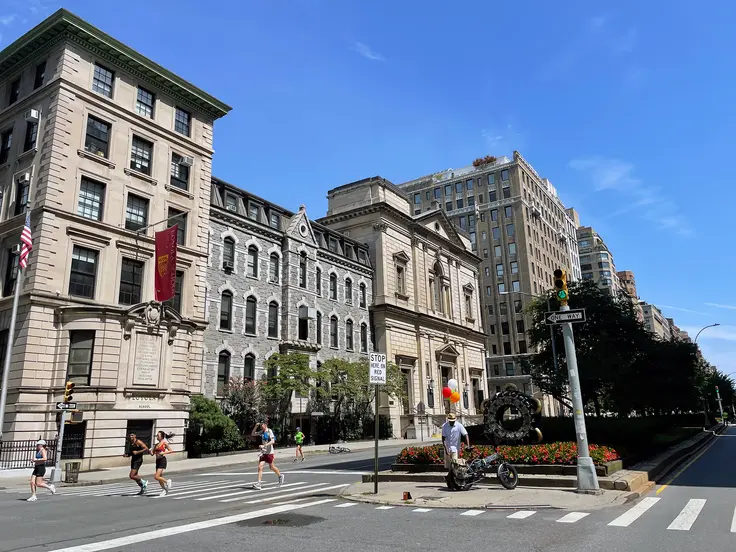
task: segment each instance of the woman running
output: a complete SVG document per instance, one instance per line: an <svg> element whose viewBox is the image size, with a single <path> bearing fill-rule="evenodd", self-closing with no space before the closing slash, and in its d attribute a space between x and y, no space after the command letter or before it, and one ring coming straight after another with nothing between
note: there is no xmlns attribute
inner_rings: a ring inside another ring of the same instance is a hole
<svg viewBox="0 0 736 552"><path fill-rule="evenodd" d="M297 427L295 437L296 448L296 452L294 462L297 462L301 455L301 461L304 461L304 454L302 449L303 443L305 437L300 427Z"/></svg>
<svg viewBox="0 0 736 552"><path fill-rule="evenodd" d="M137 438L136 433L130 433L129 438L131 443L129 453L125 455L131 457L131 466L129 476L129 478L137 483L140 488L138 495L143 495L146 491L148 482L141 477L138 473L143 464L143 455L150 450L147 445Z"/></svg>
<svg viewBox="0 0 736 552"><path fill-rule="evenodd" d="M56 493L55 485L51 484L47 485L44 480L44 477L46 469L45 465L47 461L46 441L42 439L36 443L36 450L33 458L34 468L30 480L30 484L32 495L26 500L30 502L37 500L36 491L38 487L46 488L50 491L52 495Z"/></svg>
<svg viewBox="0 0 736 552"><path fill-rule="evenodd" d="M156 456L156 462L155 464L156 470L154 478L158 481L162 489L160 496L166 496L172 485L172 479L165 480L163 474L167 467L167 460L165 455L173 452L169 444L168 440L172 438L175 434L171 433L167 434L162 431L158 431L156 437L158 441L151 451L151 454Z"/></svg>

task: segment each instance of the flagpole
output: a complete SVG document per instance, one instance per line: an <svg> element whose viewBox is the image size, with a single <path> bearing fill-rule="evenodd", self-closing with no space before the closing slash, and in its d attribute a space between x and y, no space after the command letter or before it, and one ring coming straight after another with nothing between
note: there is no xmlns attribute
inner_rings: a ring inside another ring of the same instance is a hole
<svg viewBox="0 0 736 552"><path fill-rule="evenodd" d="M7 399L8 381L12 355L12 351L15 338L15 330L20 292L23 282L24 272L19 263L14 296L7 345L5 353L3 376L2 377L2 388L0 392L0 441L2 441L5 412Z"/></svg>

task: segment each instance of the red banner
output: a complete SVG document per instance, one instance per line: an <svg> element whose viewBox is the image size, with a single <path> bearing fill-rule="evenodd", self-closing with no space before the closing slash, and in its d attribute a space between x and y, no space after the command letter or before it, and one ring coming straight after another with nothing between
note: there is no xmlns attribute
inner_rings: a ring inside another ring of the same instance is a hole
<svg viewBox="0 0 736 552"><path fill-rule="evenodd" d="M173 298L175 292L177 257L177 237L178 225L175 225L165 230L155 233L155 300L159 302L163 302Z"/></svg>

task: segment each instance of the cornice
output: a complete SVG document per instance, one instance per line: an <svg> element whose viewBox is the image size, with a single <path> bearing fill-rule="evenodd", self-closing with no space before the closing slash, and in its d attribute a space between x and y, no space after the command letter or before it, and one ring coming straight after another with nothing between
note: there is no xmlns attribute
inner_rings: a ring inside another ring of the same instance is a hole
<svg viewBox="0 0 736 552"><path fill-rule="evenodd" d="M258 235L265 238L280 242L284 239L284 233L276 231L268 227L261 225L237 215L233 215L230 211L225 210L215 205L210 205L210 219L220 221L229 225Z"/></svg>
<svg viewBox="0 0 736 552"><path fill-rule="evenodd" d="M362 272L364 275L372 277L374 273L374 269L361 264L339 255L336 255L328 250L320 248L317 251L317 257L328 261L332 263L349 269L355 272Z"/></svg>
<svg viewBox="0 0 736 552"><path fill-rule="evenodd" d="M424 333L431 331L437 332L443 335L449 333L462 336L465 340L472 341L473 336L477 337L477 342L484 348L487 337L485 333L478 331L445 319L440 319L420 313L416 311L398 306L389 304L382 304L369 307L372 313L378 313L382 311L401 315L411 320L420 320L419 324L422 328Z"/></svg>

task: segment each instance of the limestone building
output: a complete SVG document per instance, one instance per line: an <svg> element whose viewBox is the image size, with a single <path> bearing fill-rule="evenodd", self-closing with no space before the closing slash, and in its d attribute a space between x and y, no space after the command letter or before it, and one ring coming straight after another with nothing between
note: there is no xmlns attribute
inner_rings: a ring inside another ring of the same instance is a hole
<svg viewBox="0 0 736 552"><path fill-rule="evenodd" d="M202 348L205 324L205 281L207 265L214 121L229 112L230 107L67 11L61 9L0 52L0 271L4 278L0 306L0 350L5 351L13 295L18 275L18 242L29 209L34 247L23 283L9 382L3 440L54 438L59 428L54 404L62 398L66 380L76 383L74 398L80 410L80 422L66 427L64 459L83 458L83 469L122 463L127 431L134 430L147 441L158 428L177 433L173 449L181 452L190 396L202 389ZM154 232L179 222L179 251L176 296L163 310L150 303L154 295Z"/></svg>

